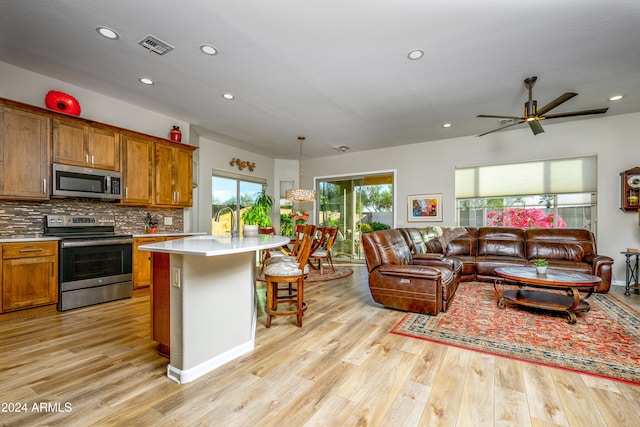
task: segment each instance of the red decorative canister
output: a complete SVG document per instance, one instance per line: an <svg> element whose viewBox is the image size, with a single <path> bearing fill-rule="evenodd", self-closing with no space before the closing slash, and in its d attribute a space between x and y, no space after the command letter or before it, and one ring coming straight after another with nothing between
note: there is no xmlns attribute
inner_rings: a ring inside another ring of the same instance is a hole
<svg viewBox="0 0 640 427"><path fill-rule="evenodd" d="M170 132L170 139L173 141L177 142L181 142L182 136L182 134L178 126L173 126L173 127Z"/></svg>
<svg viewBox="0 0 640 427"><path fill-rule="evenodd" d="M45 97L45 104L47 108L60 112L76 116L80 115L81 110L79 102L72 96L63 92L57 91L52 90L47 93Z"/></svg>

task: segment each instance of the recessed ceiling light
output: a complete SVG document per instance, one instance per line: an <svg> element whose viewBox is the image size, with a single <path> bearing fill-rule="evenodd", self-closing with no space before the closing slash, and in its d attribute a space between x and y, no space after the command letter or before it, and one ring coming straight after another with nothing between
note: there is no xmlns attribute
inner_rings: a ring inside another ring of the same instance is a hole
<svg viewBox="0 0 640 427"><path fill-rule="evenodd" d="M144 84L147 85L154 85L155 83L152 79L145 77L141 77L143 78L139 78L139 81Z"/></svg>
<svg viewBox="0 0 640 427"><path fill-rule="evenodd" d="M624 96L622 95L615 95L617 96L613 96L609 98L609 101L617 101L623 99Z"/></svg>
<svg viewBox="0 0 640 427"><path fill-rule="evenodd" d="M218 54L218 50L213 46L211 45L205 44L201 46L200 45L200 50L205 54L213 56Z"/></svg>
<svg viewBox="0 0 640 427"><path fill-rule="evenodd" d="M222 94L223 99L232 100L235 98L234 95L233 95L229 93L226 93Z"/></svg>
<svg viewBox="0 0 640 427"><path fill-rule="evenodd" d="M409 52L407 56L410 60L416 60L422 58L424 54L424 51L419 49L417 49Z"/></svg>
<svg viewBox="0 0 640 427"><path fill-rule="evenodd" d="M113 30L109 28L100 26L100 27L95 28L98 33L98 34L106 38L111 40L115 40L119 39L119 34L117 33Z"/></svg>
<svg viewBox="0 0 640 427"><path fill-rule="evenodd" d="M445 123L441 126L444 128L449 128L453 125L450 123Z"/></svg>

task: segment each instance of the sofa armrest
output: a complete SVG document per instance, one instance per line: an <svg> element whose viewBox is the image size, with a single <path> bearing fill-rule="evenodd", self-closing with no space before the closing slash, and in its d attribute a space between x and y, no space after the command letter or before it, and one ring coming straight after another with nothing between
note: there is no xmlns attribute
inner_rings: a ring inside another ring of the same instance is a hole
<svg viewBox="0 0 640 427"><path fill-rule="evenodd" d="M424 279L430 279L437 280L441 278L441 273L436 269L427 266L413 265L382 264L378 269L378 272L383 275L401 277Z"/></svg>
<svg viewBox="0 0 640 427"><path fill-rule="evenodd" d="M591 264L592 274L601 278L602 281L600 285L596 290L597 292L604 293L608 292L610 288L612 277L612 266L614 261L611 257L603 255L588 255L583 258L583 262Z"/></svg>
<svg viewBox="0 0 640 427"><path fill-rule="evenodd" d="M593 265L601 263L606 264L613 264L614 260L610 257L603 255L591 254L593 255L588 255L584 257L583 258L583 262Z"/></svg>

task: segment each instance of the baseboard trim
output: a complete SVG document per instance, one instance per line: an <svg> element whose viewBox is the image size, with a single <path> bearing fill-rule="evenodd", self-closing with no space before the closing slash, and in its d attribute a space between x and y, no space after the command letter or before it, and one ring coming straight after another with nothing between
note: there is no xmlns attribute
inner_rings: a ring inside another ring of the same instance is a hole
<svg viewBox="0 0 640 427"><path fill-rule="evenodd" d="M167 377L179 384L185 384L203 376L226 363L252 351L255 346L255 340L253 339L201 363L191 368L184 370L175 367L170 364L167 367Z"/></svg>

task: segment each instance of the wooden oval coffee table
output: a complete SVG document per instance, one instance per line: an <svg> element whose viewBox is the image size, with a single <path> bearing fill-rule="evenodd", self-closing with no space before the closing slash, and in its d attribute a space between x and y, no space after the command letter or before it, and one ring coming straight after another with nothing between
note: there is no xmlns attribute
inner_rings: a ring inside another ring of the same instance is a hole
<svg viewBox="0 0 640 427"><path fill-rule="evenodd" d="M566 312L568 316L567 323L576 324L576 312L585 312L589 310L590 306L587 300L602 280L599 277L582 273L569 272L564 270L548 268L546 274L537 274L535 267L515 266L517 267L499 267L494 270L497 277L494 283L494 288L498 297L498 307L505 308L507 302L546 310ZM510 283L518 285L519 289L502 289L498 285L506 285ZM585 297L581 298L580 289L587 289L588 293ZM556 292L550 292L547 290L565 290L564 294ZM526 287L539 289L523 289Z"/></svg>

